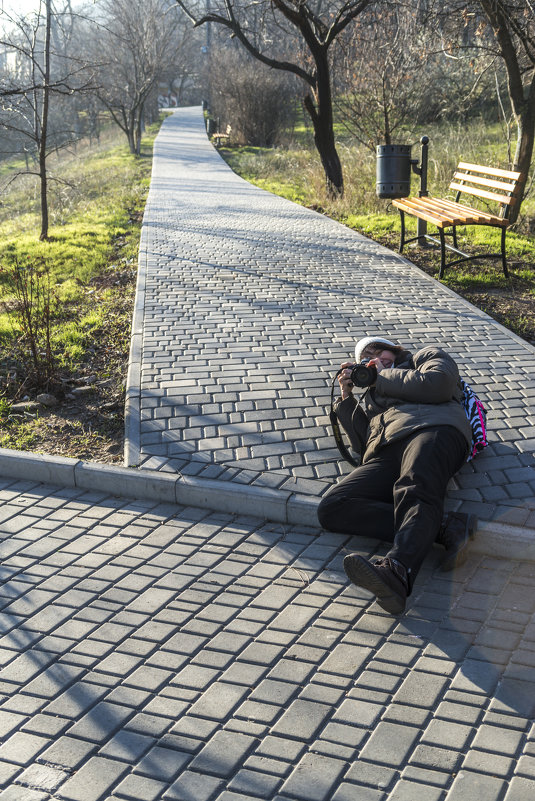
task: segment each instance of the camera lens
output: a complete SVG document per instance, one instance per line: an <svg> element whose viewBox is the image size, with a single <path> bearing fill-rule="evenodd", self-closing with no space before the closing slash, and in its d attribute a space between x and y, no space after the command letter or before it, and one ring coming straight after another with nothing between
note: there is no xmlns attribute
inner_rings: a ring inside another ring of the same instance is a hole
<svg viewBox="0 0 535 801"><path fill-rule="evenodd" d="M352 369L351 376L351 381L355 386L364 387L370 386L375 383L377 376L377 370L375 365L367 366L364 364L359 364Z"/></svg>

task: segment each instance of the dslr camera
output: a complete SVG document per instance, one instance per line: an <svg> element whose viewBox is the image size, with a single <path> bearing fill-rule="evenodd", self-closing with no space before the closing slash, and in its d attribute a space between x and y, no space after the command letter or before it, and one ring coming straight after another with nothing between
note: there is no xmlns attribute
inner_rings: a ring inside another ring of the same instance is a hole
<svg viewBox="0 0 535 801"><path fill-rule="evenodd" d="M375 365L367 366L368 359L364 359L360 364L352 365L350 379L353 384L358 387L368 387L374 384L377 378L377 370ZM337 375L338 375L343 371L340 370Z"/></svg>

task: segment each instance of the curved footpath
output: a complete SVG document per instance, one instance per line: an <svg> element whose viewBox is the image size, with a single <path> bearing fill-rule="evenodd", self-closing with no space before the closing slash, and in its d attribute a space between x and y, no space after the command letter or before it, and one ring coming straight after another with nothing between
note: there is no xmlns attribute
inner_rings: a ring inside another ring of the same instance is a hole
<svg viewBox="0 0 535 801"><path fill-rule="evenodd" d="M273 504L273 519L281 519L277 503L309 499L310 523L316 501L339 475L350 468L340 460L328 423L330 381L340 363L353 354L354 342L365 334L386 333L413 350L427 343L442 343L462 365L463 375L483 397L488 408L491 447L459 474L449 493L449 508L475 512L481 521L493 523L487 537L490 548L497 540L518 542L515 556L535 558L535 515L535 349L396 254L328 218L252 186L232 172L206 138L201 109L189 107L167 119L156 141L153 175L144 219L132 357L128 388L126 464L180 476L216 480L219 495L229 485L279 490L251 496L266 499L265 510Z"/></svg>
<svg viewBox="0 0 535 801"><path fill-rule="evenodd" d="M535 604L533 434L534 350L401 258L321 216L262 192L233 175L206 139L200 109L179 109L164 125L157 141L154 176L145 218L129 380L127 460L136 470L0 449L0 801L486 801L531 801L535 795ZM445 341L489 406L493 443L452 485L448 504L475 510L484 521L466 565L450 574L438 571L439 548L426 559L403 618L390 617L344 578L344 553L384 554L384 544L320 531L314 518L317 499L341 469L325 422L330 376L360 335L385 330L409 345Z"/></svg>

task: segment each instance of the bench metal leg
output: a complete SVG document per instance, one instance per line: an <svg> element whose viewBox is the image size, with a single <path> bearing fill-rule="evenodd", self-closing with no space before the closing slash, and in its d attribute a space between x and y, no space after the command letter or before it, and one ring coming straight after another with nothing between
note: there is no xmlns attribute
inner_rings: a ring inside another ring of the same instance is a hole
<svg viewBox="0 0 535 801"><path fill-rule="evenodd" d="M452 232L453 244L456 249L458 248L457 235L456 230L456 226L453 226L452 228Z"/></svg>
<svg viewBox="0 0 535 801"><path fill-rule="evenodd" d="M501 235L501 252L502 264L503 270L505 277L509 277L507 265L506 261L505 242L506 228L502 226Z"/></svg>
<svg viewBox="0 0 535 801"><path fill-rule="evenodd" d="M446 247L444 229L440 228L437 230L439 231L441 252L441 261L439 273L439 279L442 279L443 277L446 265L446 255L445 251Z"/></svg>
<svg viewBox="0 0 535 801"><path fill-rule="evenodd" d="M399 210L400 214L401 228L399 249L400 255L403 251L405 240L405 216L404 211Z"/></svg>

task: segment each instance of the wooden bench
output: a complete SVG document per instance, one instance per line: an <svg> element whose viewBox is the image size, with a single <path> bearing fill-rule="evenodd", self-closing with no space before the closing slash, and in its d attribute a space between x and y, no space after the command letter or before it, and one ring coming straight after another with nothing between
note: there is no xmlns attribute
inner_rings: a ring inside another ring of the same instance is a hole
<svg viewBox="0 0 535 801"><path fill-rule="evenodd" d="M423 239L422 235L405 240L405 212L438 226L439 240L425 233L425 238L439 244L441 249L441 262L439 278L443 277L445 268L464 261L482 258L501 258L504 274L508 278L505 248L505 238L506 230L510 223L508 218L510 210L518 200L523 184L521 173L512 171L496 169L468 163L460 162L448 189L457 191L455 200L441 199L429 196L394 199L393 204L399 209L401 220L400 254L408 242ZM457 225L485 225L501 228L501 252L474 255L470 256L458 249L456 229ZM464 193L479 198L488 206L489 202L500 205L497 215L461 204L458 199ZM446 249L457 254L461 257L446 263ZM453 237L453 246L445 243L446 229L452 227L447 233Z"/></svg>
<svg viewBox="0 0 535 801"><path fill-rule="evenodd" d="M221 132L217 132L213 134L213 138L217 147L221 146L221 140L226 140L226 141L230 140L231 132L231 126L227 125L225 133Z"/></svg>

